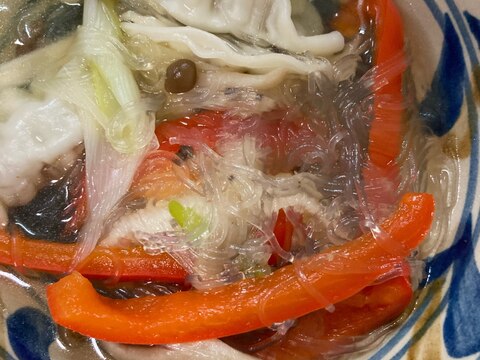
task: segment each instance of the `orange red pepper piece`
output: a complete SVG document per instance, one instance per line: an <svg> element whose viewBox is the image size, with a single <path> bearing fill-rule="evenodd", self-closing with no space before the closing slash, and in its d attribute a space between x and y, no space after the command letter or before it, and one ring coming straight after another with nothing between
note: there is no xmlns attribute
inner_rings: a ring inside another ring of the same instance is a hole
<svg viewBox="0 0 480 360"><path fill-rule="evenodd" d="M297 360L318 359L323 355L335 355L344 351L359 338L367 336L373 331L399 318L413 298L413 292L410 283L405 277L401 276L366 288L349 298L335 305L335 311L331 312L320 310L307 315L298 319L294 327L290 329L281 341L256 354L261 358L281 360L293 359Z"/></svg>
<svg viewBox="0 0 480 360"><path fill-rule="evenodd" d="M96 247L92 253L77 267L78 271L88 278L97 279L106 279L122 281L151 280L184 283L186 272L169 254L150 255L146 253L140 245L128 249L100 247ZM69 271L77 249L77 245L51 242L39 240L29 240L19 232L10 234L0 228L0 263L28 269L44 271L56 274L63 274Z"/></svg>
<svg viewBox="0 0 480 360"><path fill-rule="evenodd" d="M276 238L280 246L285 250L290 251L292 243L292 239L294 230L294 227L287 217L285 210L283 208L279 210L276 222L273 231ZM277 265L280 263L281 259L278 254L273 253L268 262L270 266L271 265Z"/></svg>
<svg viewBox="0 0 480 360"><path fill-rule="evenodd" d="M375 91L374 105L375 117L371 123L369 145L369 153L371 162L382 169L393 163L400 153L404 129L404 100L402 90L402 79L406 64L404 49L404 33L402 20L398 9L392 0L374 0L366 2L375 8L375 64L379 70L388 65L391 60L395 59L403 69L386 84L379 89Z"/></svg>

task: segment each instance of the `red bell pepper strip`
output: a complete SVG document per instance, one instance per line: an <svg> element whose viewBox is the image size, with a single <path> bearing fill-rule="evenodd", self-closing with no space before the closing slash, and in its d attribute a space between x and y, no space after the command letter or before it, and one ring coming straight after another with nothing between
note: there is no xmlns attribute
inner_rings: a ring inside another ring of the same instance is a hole
<svg viewBox="0 0 480 360"><path fill-rule="evenodd" d="M366 3L373 7L375 12L375 54L374 61L379 73L387 66L393 66L388 63L394 59L399 69L398 74L389 79L388 83L375 91L374 104L375 115L371 125L369 137L369 154L371 162L381 168L385 168L392 164L399 155L401 150L402 139L404 132L403 120L404 112L404 100L402 92L402 81L403 73L406 68L406 60L404 50L404 33L402 19L398 9L392 0L371 0ZM383 77L379 76L378 81L384 81Z"/></svg>
<svg viewBox="0 0 480 360"><path fill-rule="evenodd" d="M335 311L329 312L323 309L312 313L298 319L294 327L290 329L281 341L269 347L264 351L254 354L262 358L273 358L277 360L290 359L302 360L319 358L323 355L333 355L341 353L359 337L366 336L375 330L399 318L411 302L413 297L413 292L409 281L404 277L398 277L382 283L367 287L355 295L335 305Z"/></svg>
<svg viewBox="0 0 480 360"><path fill-rule="evenodd" d="M171 144L169 139L181 136L187 136L187 138L193 138L200 142L204 143L214 149L218 139L219 133L222 128L224 121L224 113L215 111L202 111L202 112L181 118L162 122L156 126L155 133L160 144L159 149L176 153L180 148L180 144Z"/></svg>
<svg viewBox="0 0 480 360"><path fill-rule="evenodd" d="M398 253L393 255L382 248L369 232L346 244L332 248L291 265L284 266L268 276L261 278L251 278L218 288L205 291L192 290L165 296L149 296L141 298L122 300L109 299L98 294L89 281L76 272L69 275L47 288L47 298L52 317L60 325L88 336L108 341L136 344L159 344L195 341L228 336L253 330L292 318L296 318L351 297L383 275L390 273L405 265L405 258L422 240L430 228L434 209L433 197L428 194L407 194L403 198L398 209L383 225L384 232L400 244Z"/></svg>
<svg viewBox="0 0 480 360"><path fill-rule="evenodd" d="M174 282L183 283L187 272L172 258L168 254L150 255L144 252L142 247L138 246L129 249L97 247L76 269L85 276L92 279L105 279L123 281L154 280L166 282ZM69 244L57 243L39 240L29 240L19 232L12 234L0 229L0 263L28 269L44 271L56 274L63 274L69 271L77 250L77 244Z"/></svg>
<svg viewBox="0 0 480 360"><path fill-rule="evenodd" d="M294 228L293 224L289 220L284 209L280 209L278 213L277 219L273 231L276 238L279 244L284 250L289 251L291 247ZM269 265L277 265L282 259L276 254L272 254L268 262Z"/></svg>
<svg viewBox="0 0 480 360"><path fill-rule="evenodd" d="M157 150L148 154L138 169L131 186L129 192L131 196L143 197L149 199L166 199L173 196L178 196L185 192L187 187L180 179L178 174L173 170L176 166L172 160L175 159L175 154L161 150ZM185 177L190 177L184 170L179 168L176 170L183 172Z"/></svg>
<svg viewBox="0 0 480 360"><path fill-rule="evenodd" d="M375 116L371 124L369 143L369 153L371 162L381 168L385 168L392 164L400 153L404 128L403 124L404 110L402 88L402 82L403 70L393 78L385 85L376 91L374 103ZM377 12L376 21L376 47L375 64L379 69L387 64L390 59L397 58L405 70L406 64L404 49L404 37L403 26L400 15L392 0L374 0Z"/></svg>
<svg viewBox="0 0 480 360"><path fill-rule="evenodd" d="M385 214L379 209L387 209L395 205L398 200L397 190L400 184L400 167L396 161L401 153L402 142L405 132L405 101L402 91L403 74L407 66L404 44L404 31L401 16L393 0L365 0L364 14L358 14L367 19L373 19L373 29L375 41L374 52L374 83L373 118L370 124L368 150L368 159L365 164L362 173L366 198L369 208L374 217L382 218Z"/></svg>
<svg viewBox="0 0 480 360"><path fill-rule="evenodd" d="M345 36L351 36L357 34L361 27L368 24L362 24L362 19L372 19L375 42L374 64L377 68L376 87L381 82L385 80L381 73L394 62L397 74L388 78L388 83L375 90L374 103L374 118L371 124L368 149L370 166L374 165L381 170L394 166L394 161L400 153L402 138L404 133L403 124L404 111L402 89L402 79L406 64L406 59L404 49L404 32L402 20L398 9L393 0L366 0L360 9L358 0L352 0L342 4L339 12L334 18L331 25Z"/></svg>
<svg viewBox="0 0 480 360"><path fill-rule="evenodd" d="M169 151L175 153L181 149L180 144L172 144L178 142L191 146L195 149L198 145L203 144L220 153L224 144L248 137L254 138L259 149L266 150L262 157L264 164L262 171L273 176L279 173L289 173L303 164L303 151L318 144L319 132L312 129L304 114L300 112L280 108L274 110L242 117L225 112L213 111L202 111L183 118L169 120L158 124L155 131L160 145L160 150Z"/></svg>

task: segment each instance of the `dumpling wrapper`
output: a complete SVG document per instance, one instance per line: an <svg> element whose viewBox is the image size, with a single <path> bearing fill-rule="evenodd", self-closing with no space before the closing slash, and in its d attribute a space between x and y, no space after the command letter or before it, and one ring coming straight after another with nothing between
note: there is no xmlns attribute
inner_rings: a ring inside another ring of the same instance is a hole
<svg viewBox="0 0 480 360"><path fill-rule="evenodd" d="M167 44L178 51L186 53L192 53L199 58L207 60L216 65L230 67L256 74L264 74L280 68L285 69L290 73L295 73L304 75L314 71L333 72L331 63L326 59L278 53L274 53L265 48L233 40L228 41L212 33L196 28L188 26L172 26L171 22L161 20L151 16L143 16L134 12L128 11L122 15L122 29L132 36L144 35L155 42Z"/></svg>
<svg viewBox="0 0 480 360"><path fill-rule="evenodd" d="M42 102L33 100L25 102L8 120L0 124L0 201L7 205L28 202L35 194L34 180L44 165L52 163L61 155L69 151L82 141L82 125L76 113L65 103L57 99L49 99Z"/></svg>
<svg viewBox="0 0 480 360"><path fill-rule="evenodd" d="M182 1L172 0L157 0L157 3L165 9L167 13L181 23L212 33L231 34L239 38L249 40L254 43L262 41L288 51L296 53L303 53L308 52L315 56L327 56L341 51L344 46L344 38L339 32L335 31L322 35L323 29L322 20L314 6L306 0L214 0L186 0Z"/></svg>

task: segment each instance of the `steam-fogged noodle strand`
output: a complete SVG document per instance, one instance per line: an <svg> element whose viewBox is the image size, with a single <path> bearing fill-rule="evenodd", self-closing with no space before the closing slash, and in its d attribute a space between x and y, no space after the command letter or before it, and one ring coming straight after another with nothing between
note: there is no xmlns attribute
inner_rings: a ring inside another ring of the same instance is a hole
<svg viewBox="0 0 480 360"><path fill-rule="evenodd" d="M265 251L264 244L269 244L287 260L291 259L291 255L287 254L276 242L270 226L257 215L263 213L270 214L273 210L261 206L264 196L261 184L267 187L267 194L271 192L273 197L294 195L298 191L299 186L311 196L322 198L314 187L309 187L308 174L299 174L294 180L288 177L284 179L269 179L261 172L250 167L237 164L232 164L214 152L202 146L196 147L197 156L190 162L194 162L204 187L201 192L205 195L205 201L212 204L207 212L205 206L200 213L209 230L206 234L200 234L198 238L192 242L183 236L177 237L180 253L186 248L181 244L186 241L197 253L190 253L188 268L191 267L191 256L197 256L197 272L201 266L202 258L201 254L210 249L221 249L219 255L224 251L228 252L239 247L246 237L242 236L243 232L247 225L258 230L263 242L258 242L256 246L262 246L255 252L264 254L264 261L268 260L268 255ZM171 239L171 234L162 240L161 234L150 236L142 235L142 240L159 241L160 248L164 248L166 240ZM225 264L224 254L214 260L212 253L208 260L220 264ZM196 144L177 137L176 141L195 147ZM240 153L244 150L233 147L230 151ZM174 248L170 248L174 257L179 257ZM204 277L208 282L208 274L197 274ZM155 249L155 245L151 244L146 249ZM232 220L236 230L229 225ZM288 184L296 184L293 188ZM196 286L203 287L199 282ZM299 181L304 176L305 180ZM230 176L233 180L227 180ZM223 188L223 192L218 190ZM229 273L230 277L234 275ZM213 274L209 276L218 276Z"/></svg>

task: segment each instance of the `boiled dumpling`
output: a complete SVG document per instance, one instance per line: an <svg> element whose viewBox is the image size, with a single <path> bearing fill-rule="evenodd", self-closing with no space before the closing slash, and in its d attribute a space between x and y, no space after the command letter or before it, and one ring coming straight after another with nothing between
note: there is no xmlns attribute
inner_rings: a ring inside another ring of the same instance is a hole
<svg viewBox="0 0 480 360"><path fill-rule="evenodd" d="M267 43L294 53L301 53L308 52L316 56L327 56L342 50L344 43L343 35L336 31L323 35L322 19L312 4L306 0L245 0L241 1L235 0L188 0L180 2L175 0L157 0L160 5L174 18L180 23L213 33L231 34L239 38L259 43Z"/></svg>

